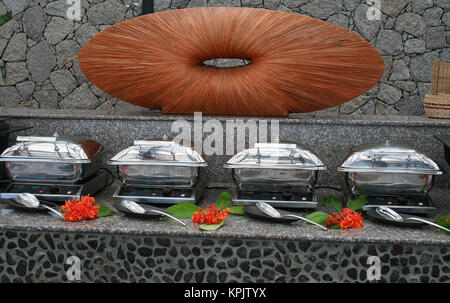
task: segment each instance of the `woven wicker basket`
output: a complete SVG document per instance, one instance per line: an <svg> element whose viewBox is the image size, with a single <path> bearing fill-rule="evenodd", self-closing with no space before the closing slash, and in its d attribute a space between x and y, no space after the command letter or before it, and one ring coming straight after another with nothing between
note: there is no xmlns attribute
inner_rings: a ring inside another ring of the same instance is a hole
<svg viewBox="0 0 450 303"><path fill-rule="evenodd" d="M424 108L426 113L428 117L435 118L446 118L450 119L450 94L442 94L436 95L427 94L424 99Z"/></svg>
<svg viewBox="0 0 450 303"><path fill-rule="evenodd" d="M450 61L434 61L432 68L432 81L431 94L433 95L446 94L450 94Z"/></svg>

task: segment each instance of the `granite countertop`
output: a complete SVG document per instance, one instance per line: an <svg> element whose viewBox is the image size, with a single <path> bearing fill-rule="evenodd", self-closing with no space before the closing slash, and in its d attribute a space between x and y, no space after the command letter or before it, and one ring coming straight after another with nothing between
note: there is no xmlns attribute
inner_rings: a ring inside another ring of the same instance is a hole
<svg viewBox="0 0 450 303"><path fill-rule="evenodd" d="M349 116L324 113L312 114L307 113L303 114L291 114L287 117L260 117L238 116L208 116L204 115L203 119L207 118L222 121L229 119L261 119L268 120L275 119L283 124L325 124L348 125L383 125L387 126L391 125L402 126L435 126L450 127L450 119L434 119L423 116L403 116L399 115L393 116ZM180 119L184 119L188 121L193 121L193 115L175 115L163 114L159 111L153 111L145 108L129 111L114 113L102 113L94 110L58 109L49 110L45 109L11 108L4 107L0 107L0 118L40 119L66 119L95 120L126 120L149 121L174 121Z"/></svg>
<svg viewBox="0 0 450 303"><path fill-rule="evenodd" d="M450 236L445 234L430 226L415 228L398 227L377 222L369 218L365 219L365 226L359 229L347 230L332 230L324 231L312 225L302 223L282 224L258 220L245 216L231 215L221 229L210 232L200 231L192 224L190 219L183 219L188 224L184 226L171 220L165 219L139 219L127 217L119 212L114 216L83 222L64 222L60 218L44 213L33 213L17 211L10 212L7 204L0 202L0 230L20 230L33 231L99 233L135 235L149 235L183 237L220 238L232 238L278 240L291 240L363 243L380 243L450 246ZM433 201L438 210L431 218L450 214L450 200L449 189L439 188L434 188L430 194ZM111 207L117 201L111 197L117 183L101 191L96 198L97 202ZM224 190L214 189L209 189L205 196L204 201L213 201ZM317 191L319 199L331 193L329 190L321 189ZM319 206L318 210L330 211ZM307 214L300 210L299 214Z"/></svg>

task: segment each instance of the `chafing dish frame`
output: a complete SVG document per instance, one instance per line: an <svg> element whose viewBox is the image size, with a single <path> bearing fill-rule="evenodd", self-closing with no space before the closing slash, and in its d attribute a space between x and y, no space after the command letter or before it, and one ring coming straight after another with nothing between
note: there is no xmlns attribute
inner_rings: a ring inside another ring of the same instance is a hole
<svg viewBox="0 0 450 303"><path fill-rule="evenodd" d="M365 195L369 198L380 197L403 197L403 199L411 197L424 199L425 205L421 206L401 205L385 205L400 212L418 214L427 214L435 212L436 208L432 204L432 202L428 194L431 190L434 184L435 176L442 175L442 172L437 164L429 158L413 149L401 144L393 143L388 141L385 143L366 144L358 146L354 149L346 156L337 170L344 173L348 191L348 202L354 196ZM392 155L407 155L404 167L399 166L391 168L376 167L375 162L380 160L380 155L384 152L382 148L392 149L385 154ZM378 154L372 155L372 168L368 167L360 168L345 166L346 161L352 157L356 157L358 153L365 152L369 153L370 148L379 149ZM408 167L412 159L411 155L429 165L429 168ZM373 210L380 205L369 203L362 207L363 211ZM374 181L372 185L366 181L361 184L361 177L358 181L358 176ZM423 181L412 184L414 179ZM399 149L395 152L392 152L396 149Z"/></svg>
<svg viewBox="0 0 450 303"><path fill-rule="evenodd" d="M161 140L151 140L147 141L141 140L136 140L133 145L130 146L121 151L106 163L117 166L117 171L119 178L123 184L138 186L164 186L166 185L170 187L194 187L198 181L201 167L206 167L207 163L203 156L193 149L180 145L173 141ZM174 160L172 161L160 161L143 159L145 154L144 148L146 147L157 146L172 146L171 152ZM167 169L167 181L164 181L164 176L159 178L149 176L149 179L142 178L137 181L140 177L144 176L149 173L132 176L127 176L123 169L124 166L132 167L136 169L140 167L145 167L148 171L155 167L155 170ZM197 162L191 162L175 161L174 148L180 148L184 151L192 150L192 154L197 156ZM138 147L140 160L122 160L119 158ZM186 181L182 182L183 177L178 174L171 176L169 172L172 170L179 171L184 169L186 170L190 169L191 173L185 175Z"/></svg>
<svg viewBox="0 0 450 303"><path fill-rule="evenodd" d="M224 167L232 170L232 177L237 190L232 199L233 205L255 205L257 202L262 201L277 207L290 208L314 208L318 205L318 200L314 190L318 177L318 170L326 170L326 166L321 161L312 150L303 148L292 142L283 142L279 143L256 143L253 148L256 149L256 155L259 161L258 165L243 165L230 163L236 156L245 151L252 149L247 149L237 153L224 164ZM308 153L316 163L315 165L305 165L287 164L281 165L265 164L260 162L261 157L259 149L271 149L283 148L290 149L298 148L303 151ZM311 201L268 200L260 199L255 200L251 199L240 199L237 194L241 191L270 192L275 193L281 193L285 192L296 193L307 193L312 195ZM242 182L241 171L258 172L260 176L267 176L269 172L275 172L275 175L279 177L276 181L260 179L258 182L253 181L249 176L246 181ZM298 178L295 174L301 172L305 172L305 179ZM283 172L285 172L287 177L283 179ZM288 185L285 184L288 180Z"/></svg>
<svg viewBox="0 0 450 303"><path fill-rule="evenodd" d="M117 166L117 172L121 183L112 196L124 200L129 200L142 203L173 204L192 201L196 203L206 190L205 174L202 170L208 165L204 157L193 148L188 147L181 145L174 141L167 139L155 139L151 140L135 140L133 144L121 151L108 161L109 165ZM158 146L158 144L183 149L179 151L192 151L192 154L197 162L194 161L190 162L176 161L173 155L174 161L136 160L120 160L120 155L134 147L138 147L141 155L143 158L145 146ZM157 169L177 170L182 169L191 169L191 174L185 176L186 182L179 182L184 178L179 176L169 176L163 177L159 180L153 176L146 180L143 178L137 182L131 178L124 176L123 166L129 166L144 167L150 171L153 167ZM130 186L138 188L153 188L192 189L192 194L188 197L174 197L156 196L157 197L130 196L120 195L123 186Z"/></svg>
<svg viewBox="0 0 450 303"><path fill-rule="evenodd" d="M88 178L97 172L101 167L104 162L104 156L106 152L102 145L92 140L76 141L81 139L66 137L42 137L20 136L16 138L18 143L6 149L0 158L0 161L5 162L7 174L13 181L18 182L43 183L55 183L70 184L77 183ZM64 159L60 153L58 144L76 144L79 142L92 142L98 145L94 155L86 155L88 158L74 158ZM33 178L24 173L15 173L11 166L16 165L25 166L21 171L49 171L48 167L47 169L36 167L38 168L27 169L26 165L34 166L32 164L51 167L54 166L56 171L61 171L57 165L68 166L72 166L72 174L60 175L53 175L42 172L42 177L38 178ZM55 158L37 157L33 158L26 145L32 143L47 143L54 144L55 152L54 154L58 154L60 158ZM5 154L18 150L27 153L31 157L16 156L6 156Z"/></svg>
<svg viewBox="0 0 450 303"><path fill-rule="evenodd" d="M420 196L427 195L432 188L434 183L434 176L443 174L436 163L424 155L406 146L389 142L382 144L366 144L357 147L347 155L337 169L340 172L345 172L345 177L348 188L352 194L394 195L415 195ZM377 167L375 163L383 163L381 160L383 154L388 155L392 157L400 155L408 155L405 159L404 167L399 165L396 167ZM368 159L367 162L372 164L370 168L368 164L360 168L356 167L352 167L347 164L352 159L365 152ZM416 161L428 164L432 168L425 168L409 167L413 157L417 157ZM414 178L425 180L422 182L416 182L414 187L412 181ZM363 177L366 178L365 182L361 182ZM357 180L358 175L362 178ZM367 156L372 152L372 156ZM363 188L367 186L369 190ZM376 181L371 183L368 181Z"/></svg>
<svg viewBox="0 0 450 303"><path fill-rule="evenodd" d="M71 200L74 198L81 199L81 197L89 194L93 195L105 187L99 186L101 184L107 186L112 182L111 178L112 178L111 172L107 172L102 169L95 174L82 181L84 183L60 183L64 186L72 186L77 188L77 191L72 194L60 194L56 193L49 194L33 193L37 198L42 199L47 201L58 202L62 202L67 200ZM17 197L20 193L11 192L11 188L18 184L25 183L29 185L44 186L55 186L57 183L49 183L41 182L43 183L27 182L20 182L16 181L9 184L5 192L0 193L0 198L5 199L12 199Z"/></svg>

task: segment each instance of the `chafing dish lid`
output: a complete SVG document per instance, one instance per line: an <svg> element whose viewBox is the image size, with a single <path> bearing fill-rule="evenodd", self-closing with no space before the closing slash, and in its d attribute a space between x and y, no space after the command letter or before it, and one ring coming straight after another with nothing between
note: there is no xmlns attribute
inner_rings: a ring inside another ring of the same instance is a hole
<svg viewBox="0 0 450 303"><path fill-rule="evenodd" d="M82 138L58 136L56 133L55 136L50 137L28 136L19 136L16 140L18 143L6 149L0 156L0 161L24 161L47 162L81 163L90 163L92 157L103 147L95 141Z"/></svg>
<svg viewBox="0 0 450 303"><path fill-rule="evenodd" d="M114 156L108 163L111 165L150 165L173 166L196 167L206 167L207 163L203 156L193 149L189 147L184 146L173 141L159 140L150 140L146 141L140 140L136 140L134 144L123 150Z"/></svg>
<svg viewBox="0 0 450 303"><path fill-rule="evenodd" d="M383 144L370 144L359 146L346 157L338 168L338 171L347 172L374 172L397 173L425 174L440 175L443 173L437 164L432 160L423 154L409 147L396 143L387 142Z"/></svg>
<svg viewBox="0 0 450 303"><path fill-rule="evenodd" d="M260 168L283 169L323 170L327 168L316 155L313 151L301 147L294 143L256 143L253 148L242 150L244 151L239 152L227 161L224 166L226 168Z"/></svg>

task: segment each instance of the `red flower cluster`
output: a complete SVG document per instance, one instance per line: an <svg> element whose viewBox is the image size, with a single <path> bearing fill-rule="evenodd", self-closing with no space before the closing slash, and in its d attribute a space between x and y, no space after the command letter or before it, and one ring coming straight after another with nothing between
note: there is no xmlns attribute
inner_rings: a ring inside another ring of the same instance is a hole
<svg viewBox="0 0 450 303"><path fill-rule="evenodd" d="M194 223L210 225L214 224L218 224L222 222L226 218L228 214L230 209L229 208L218 210L215 204L211 205L207 204L209 205L204 209L199 208L199 210L195 212L195 213L192 218L192 220Z"/></svg>
<svg viewBox="0 0 450 303"><path fill-rule="evenodd" d="M66 201L65 204L61 208L66 221L70 221L72 222L86 220L94 219L98 217L99 206L95 205L95 199L89 196L82 196L81 201L75 198L71 201Z"/></svg>
<svg viewBox="0 0 450 303"><path fill-rule="evenodd" d="M344 208L338 213L334 213L330 216L328 217L326 221L326 225L327 227L334 226L340 226L341 229L354 228L359 228L364 226L363 222L363 218L361 214L361 213L356 212L348 208Z"/></svg>

